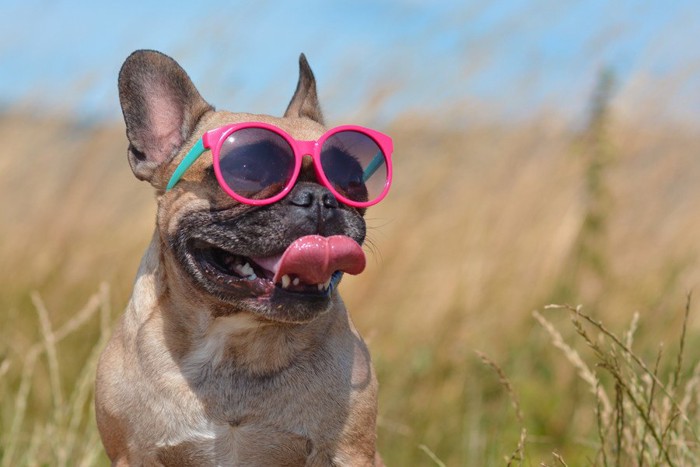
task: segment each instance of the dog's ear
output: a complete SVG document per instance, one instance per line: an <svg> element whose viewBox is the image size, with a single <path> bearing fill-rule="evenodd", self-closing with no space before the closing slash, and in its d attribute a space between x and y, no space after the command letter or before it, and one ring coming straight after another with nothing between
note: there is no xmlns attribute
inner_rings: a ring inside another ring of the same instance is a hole
<svg viewBox="0 0 700 467"><path fill-rule="evenodd" d="M212 108L201 96L184 70L171 58L159 52L146 50L140 50L133 53L127 58L120 71L118 83L120 101L126 125L126 131L129 141L128 158L132 169L137 178L148 181L155 185L159 183L153 178L156 170L172 159L184 142L191 134L202 115Z"/></svg>
<svg viewBox="0 0 700 467"><path fill-rule="evenodd" d="M316 88L316 82L313 73L307 60L303 52L299 59L299 78L296 90L292 98L284 115L286 117L303 117L308 118L317 122L323 124L323 115L319 103Z"/></svg>

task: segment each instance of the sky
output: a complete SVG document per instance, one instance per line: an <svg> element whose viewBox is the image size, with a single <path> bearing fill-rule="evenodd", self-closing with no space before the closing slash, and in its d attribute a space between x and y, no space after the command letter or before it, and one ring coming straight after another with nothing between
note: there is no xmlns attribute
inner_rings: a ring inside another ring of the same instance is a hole
<svg viewBox="0 0 700 467"><path fill-rule="evenodd" d="M85 122L120 119L115 79L121 64L131 51L141 48L157 49L171 55L186 69L204 97L218 107L234 111L279 114L284 110L296 84L298 55L305 52L317 77L322 105L330 123L385 124L406 113L461 123L484 120L513 121L550 113L572 123L581 118L601 70L610 69L616 77L615 102L624 116L644 114L695 123L700 115L700 6L696 0L511 0L489 1L356 0L351 2L311 0L287 1L230 1L169 2L154 0L110 2L43 0L0 0L0 111L17 108L35 113L66 114Z"/></svg>

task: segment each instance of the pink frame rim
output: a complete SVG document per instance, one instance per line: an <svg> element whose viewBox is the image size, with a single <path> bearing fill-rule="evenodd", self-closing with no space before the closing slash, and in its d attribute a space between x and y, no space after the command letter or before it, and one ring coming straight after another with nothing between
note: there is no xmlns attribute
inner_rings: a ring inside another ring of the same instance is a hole
<svg viewBox="0 0 700 467"><path fill-rule="evenodd" d="M231 197L241 203L257 206L272 204L284 198L293 188L298 178L305 154L311 156L318 181L329 190L341 202L355 208L364 208L377 204L386 197L390 187L393 173L391 157L393 152L393 142L390 137L380 132L365 127L354 125L343 125L331 128L327 131L317 140L303 141L297 140L280 128L274 125L262 122L245 122L225 125L205 132L202 138L203 146L212 152L214 171L218 182L222 189ZM292 176L281 192L272 197L264 199L256 199L246 198L235 193L227 184L220 169L220 150L226 139L234 132L246 128L259 128L269 130L283 137L292 149L295 159ZM327 139L336 134L345 131L354 131L367 135L378 145L384 156L387 168L386 180L382 191L375 199L365 202L354 201L344 196L337 191L330 182L323 171L320 158L323 145Z"/></svg>

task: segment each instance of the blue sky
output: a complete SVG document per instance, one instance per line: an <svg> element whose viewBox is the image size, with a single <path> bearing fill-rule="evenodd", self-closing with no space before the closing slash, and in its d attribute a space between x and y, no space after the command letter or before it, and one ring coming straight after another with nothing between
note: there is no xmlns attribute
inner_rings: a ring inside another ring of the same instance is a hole
<svg viewBox="0 0 700 467"><path fill-rule="evenodd" d="M110 2L42 0L0 0L0 108L17 107L38 112L67 113L85 121L120 118L115 79L123 59L136 48L155 48L175 57L190 74L206 99L224 109L278 114L283 110L295 86L298 54L305 51L317 76L322 103L331 122L359 120L368 124L386 122L407 111L434 118L483 119L520 119L548 111L574 122L582 114L598 73L604 66L614 70L618 80L617 102L623 112L633 115L643 111L670 118L696 121L700 113L700 47L696 46L700 29L700 6L693 0L660 1L558 0L447 1L393 0L334 2L317 0L240 2L236 1L167 2L160 0Z"/></svg>

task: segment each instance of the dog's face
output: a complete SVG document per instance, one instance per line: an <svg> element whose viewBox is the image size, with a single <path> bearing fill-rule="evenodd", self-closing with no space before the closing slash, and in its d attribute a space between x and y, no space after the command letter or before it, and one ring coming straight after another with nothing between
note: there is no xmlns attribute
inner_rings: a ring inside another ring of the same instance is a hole
<svg viewBox="0 0 700 467"><path fill-rule="evenodd" d="M174 189L165 192L165 187L176 166L204 132L227 124L253 121L274 124L298 140L315 140L325 132L317 97L314 77L303 55L300 61L300 76L296 91L283 118L216 111L204 101L182 68L171 58L154 51L138 51L131 55L122 67L119 78L119 92L129 140L129 161L136 176L151 183L158 192L157 228L167 286L175 288L192 303L216 316L250 312L258 318L277 322L300 323L309 321L330 308L340 275L328 262L328 251L354 249L336 261L364 262L360 248L366 236L362 210L339 203L327 188L318 183L310 158L305 158L299 179L290 193L277 203L261 206L252 206L236 202L221 189L214 174L212 155L207 151L185 173ZM316 273L281 276L279 267Z"/></svg>

